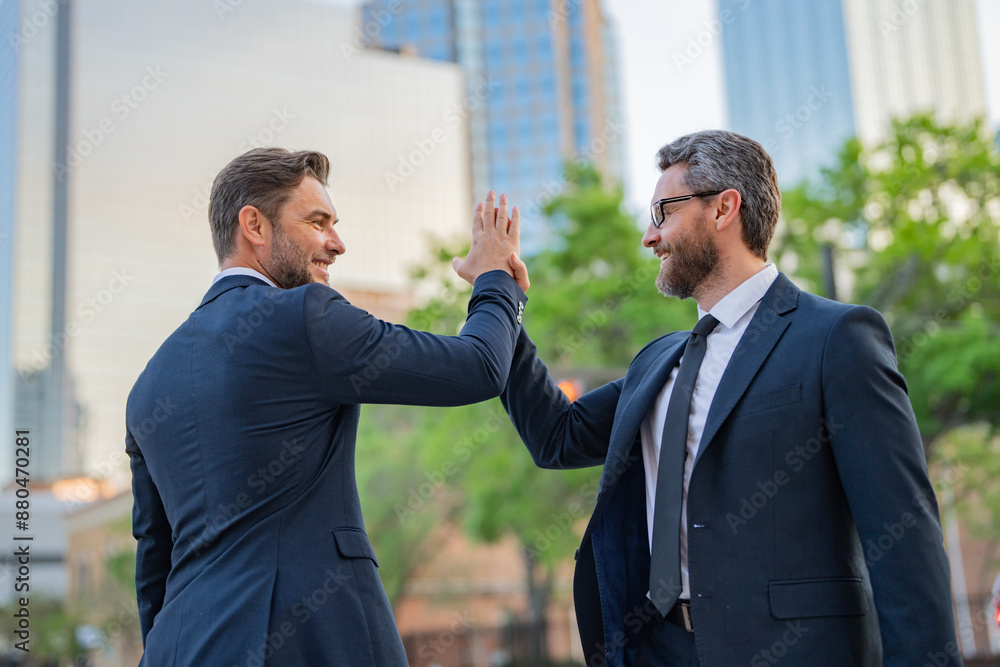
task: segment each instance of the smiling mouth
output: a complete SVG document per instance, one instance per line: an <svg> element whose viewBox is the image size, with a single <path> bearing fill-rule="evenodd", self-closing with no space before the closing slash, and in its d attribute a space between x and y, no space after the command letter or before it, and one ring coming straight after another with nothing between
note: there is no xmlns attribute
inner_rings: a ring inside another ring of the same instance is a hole
<svg viewBox="0 0 1000 667"><path fill-rule="evenodd" d="M330 261L317 259L312 260L312 264L318 268L325 273L328 273L328 267L334 262Z"/></svg>

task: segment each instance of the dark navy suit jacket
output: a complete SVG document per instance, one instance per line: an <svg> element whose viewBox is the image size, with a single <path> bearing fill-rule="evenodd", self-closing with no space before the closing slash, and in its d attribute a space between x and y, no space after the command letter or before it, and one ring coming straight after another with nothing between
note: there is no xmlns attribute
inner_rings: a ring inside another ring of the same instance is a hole
<svg viewBox="0 0 1000 667"><path fill-rule="evenodd" d="M724 373L708 415L689 487L687 519L691 606L698 655L703 666L913 667L960 664L952 608L949 571L934 494L928 479L921 440L885 320L873 309L833 302L800 291L781 274L764 297ZM652 342L637 355L623 378L588 393L571 405L549 376L526 333L521 332L503 401L537 465L551 469L604 465L596 507L578 553L573 597L588 667L633 665L642 629L655 611L648 599L650 559L645 508L645 486L639 428L681 355L688 332L671 333Z"/></svg>
<svg viewBox="0 0 1000 667"><path fill-rule="evenodd" d="M408 664L377 570L377 560L365 531L355 480L354 450L360 403L397 403L446 406L472 403L497 396L505 385L526 296L505 272L495 271L479 276L472 292L467 323L457 337L436 336L381 321L351 305L335 291L318 283L285 291L248 276L227 276L213 285L198 308L160 347L136 382L127 402L127 449L132 467L134 496L133 533L138 542L136 582L146 667L243 667L400 666Z"/></svg>

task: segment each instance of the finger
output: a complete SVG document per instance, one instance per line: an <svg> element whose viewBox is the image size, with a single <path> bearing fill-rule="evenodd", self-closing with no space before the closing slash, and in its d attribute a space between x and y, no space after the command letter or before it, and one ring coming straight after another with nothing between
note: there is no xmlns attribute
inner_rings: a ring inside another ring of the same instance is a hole
<svg viewBox="0 0 1000 667"><path fill-rule="evenodd" d="M496 196L494 191L490 190L487 195L485 205L483 225L484 229L488 229L494 226L496 218L496 207L495 209Z"/></svg>
<svg viewBox="0 0 1000 667"><path fill-rule="evenodd" d="M452 266L454 271L464 280L469 281L467 277L463 274L463 270L465 265L465 261L458 257L452 257Z"/></svg>
<svg viewBox="0 0 1000 667"><path fill-rule="evenodd" d="M497 230L502 230L506 232L509 222L507 194L500 194L500 202L499 211L495 222Z"/></svg>
<svg viewBox="0 0 1000 667"><path fill-rule="evenodd" d="M514 206L508 228L508 235L517 240L519 240L520 226L520 214L519 207Z"/></svg>
<svg viewBox="0 0 1000 667"><path fill-rule="evenodd" d="M523 291L527 292L530 286L526 264L519 258L516 252L511 252L508 258L508 262L513 272L513 277Z"/></svg>
<svg viewBox="0 0 1000 667"><path fill-rule="evenodd" d="M483 202L479 202L475 208L473 220L473 236L476 236L477 232L482 231L484 227L484 221L483 216L484 210L484 206Z"/></svg>

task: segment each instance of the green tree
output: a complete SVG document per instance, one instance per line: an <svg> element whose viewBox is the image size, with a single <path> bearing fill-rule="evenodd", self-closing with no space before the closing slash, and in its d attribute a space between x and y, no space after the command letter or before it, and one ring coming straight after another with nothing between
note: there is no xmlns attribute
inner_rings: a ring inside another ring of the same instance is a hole
<svg viewBox="0 0 1000 667"><path fill-rule="evenodd" d="M642 231L624 207L621 189L606 187L597 171L590 165L568 165L565 192L547 204L546 213L557 230L553 247L527 259L532 283L524 324L556 378L581 378L592 387L620 376L639 349L656 336L694 324L695 306L663 298L653 285L660 264L641 244ZM541 628L551 595L555 568L571 558L596 497L600 470L548 471L536 468L497 400L481 404L457 409L419 409L407 442L418 453L417 476L396 495L395 514L405 524L430 513L436 521L458 521L473 539L490 542L512 533L521 543L534 626ZM455 334L464 322L470 287L451 272L450 257L463 254L466 247L443 247L420 276L444 283L443 295L410 314L410 326L443 334ZM372 516L369 505L387 501L375 501L375 489L364 492L366 516ZM540 633L535 642L537 659L544 654L544 638ZM365 413L388 415L390 410L380 407ZM376 453L370 463L382 465ZM372 432L373 441L382 437Z"/></svg>
<svg viewBox="0 0 1000 667"><path fill-rule="evenodd" d="M83 652L76 639L75 629L80 625L80 618L71 612L59 601L33 595L29 597L30 627L28 631L30 635L26 646L30 652L23 655L27 658L26 664L34 666L55 667L73 660ZM19 626L19 618L14 615L22 609L15 603L0 609L1 622L0 627L7 642L12 646L22 641L14 632L24 629Z"/></svg>
<svg viewBox="0 0 1000 667"><path fill-rule="evenodd" d="M1000 506L995 478L979 474L1000 460L997 426L1000 421L1000 191L1000 155L991 133L982 119L962 125L942 125L929 115L918 115L906 120L896 120L884 142L866 149L856 140L847 141L836 162L815 184L804 184L786 191L783 198L785 224L774 245L779 266L815 290L822 284L822 247L833 247L838 263L849 269L853 284L846 299L874 307L886 316L896 343L899 366L908 381L911 398L928 455L940 458L946 468L964 467L970 473L956 477L956 496L984 500L993 536L1000 536Z"/></svg>

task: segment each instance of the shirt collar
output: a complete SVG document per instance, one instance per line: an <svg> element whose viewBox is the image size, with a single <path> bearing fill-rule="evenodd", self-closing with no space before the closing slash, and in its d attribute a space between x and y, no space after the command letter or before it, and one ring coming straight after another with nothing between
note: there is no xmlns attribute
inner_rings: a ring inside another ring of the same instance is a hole
<svg viewBox="0 0 1000 667"><path fill-rule="evenodd" d="M264 281L272 287L278 287L270 278L255 270L247 267L232 267L221 271L214 277L213 284L225 277L235 275L242 275L254 277Z"/></svg>
<svg viewBox="0 0 1000 667"><path fill-rule="evenodd" d="M749 278L719 301L709 312L722 324L728 328L733 328L740 319L755 305L761 300L778 275L778 271L774 263L769 263L760 271ZM698 311L699 320L708 313L699 306Z"/></svg>

